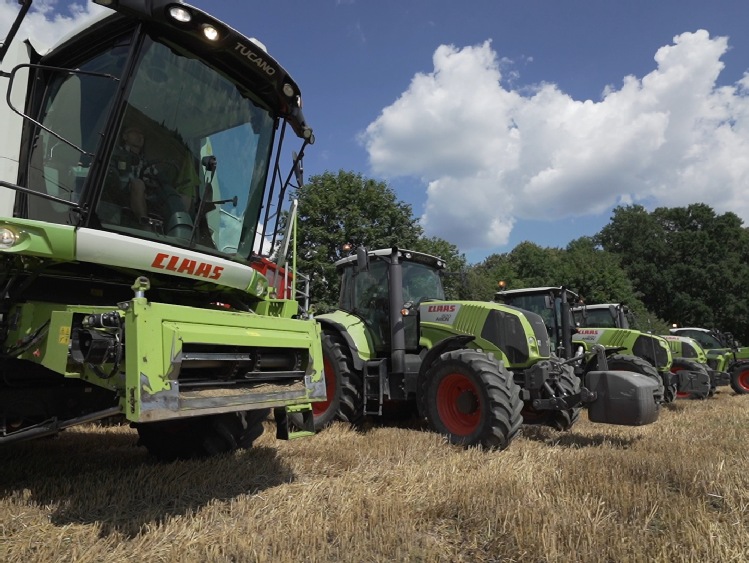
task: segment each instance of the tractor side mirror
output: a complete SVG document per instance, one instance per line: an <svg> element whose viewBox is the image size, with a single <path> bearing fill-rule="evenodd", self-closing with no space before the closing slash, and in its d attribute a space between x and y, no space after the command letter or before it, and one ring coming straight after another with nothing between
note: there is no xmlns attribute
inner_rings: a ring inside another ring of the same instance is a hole
<svg viewBox="0 0 749 563"><path fill-rule="evenodd" d="M369 262L368 253L365 247L359 245L356 250L357 264L357 268L358 272L365 272L369 270Z"/></svg>

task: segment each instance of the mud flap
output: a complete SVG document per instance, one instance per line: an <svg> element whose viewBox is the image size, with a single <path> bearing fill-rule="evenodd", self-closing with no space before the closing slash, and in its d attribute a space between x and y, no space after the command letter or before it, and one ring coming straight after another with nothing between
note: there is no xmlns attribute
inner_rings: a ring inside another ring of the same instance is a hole
<svg viewBox="0 0 749 563"><path fill-rule="evenodd" d="M703 398L708 396L712 385L710 375L705 371L681 370L675 373L677 384L677 389L679 393L684 393Z"/></svg>
<svg viewBox="0 0 749 563"><path fill-rule="evenodd" d="M653 423L659 418L660 406L656 399L659 387L657 382L653 378L633 372L623 371L592 371L585 375L585 386L590 392L595 393L595 399L588 404L588 417L591 422L620 425L637 426Z"/></svg>

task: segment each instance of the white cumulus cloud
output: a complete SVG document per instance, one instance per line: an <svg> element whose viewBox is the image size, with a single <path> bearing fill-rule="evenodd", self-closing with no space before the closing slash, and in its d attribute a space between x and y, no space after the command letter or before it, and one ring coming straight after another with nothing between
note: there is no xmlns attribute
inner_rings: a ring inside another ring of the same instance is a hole
<svg viewBox="0 0 749 563"><path fill-rule="evenodd" d="M66 35L84 21L106 9L90 2L73 3L68 5L57 0L38 0L33 3L18 32L18 37L33 37L35 47L41 51L51 46L59 39ZM3 40L19 12L20 6L16 0L1 0L0 5L0 41Z"/></svg>
<svg viewBox="0 0 749 563"><path fill-rule="evenodd" d="M468 47L440 46L433 55L434 71L414 76L408 89L361 134L374 172L385 177L409 176L421 179L426 187L426 208L421 220L428 235L441 236L465 250L496 247L506 244L517 219L554 219L598 214L621 202L678 207L702 201L720 212L733 211L749 223L749 201L745 191L749 181L749 73L734 86L716 86L723 64L720 59L728 48L728 40L701 30L674 37L673 44L660 48L655 55L656 68L644 77L625 76L620 88L605 87L599 101L575 100L552 84L540 84L524 92L507 88L500 61L490 42Z"/></svg>

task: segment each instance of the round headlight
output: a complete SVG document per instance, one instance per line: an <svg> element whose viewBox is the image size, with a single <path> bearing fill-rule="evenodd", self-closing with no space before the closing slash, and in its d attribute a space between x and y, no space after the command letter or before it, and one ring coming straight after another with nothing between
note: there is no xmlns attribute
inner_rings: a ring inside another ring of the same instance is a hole
<svg viewBox="0 0 749 563"><path fill-rule="evenodd" d="M184 23L190 22L192 19L192 15L187 9L177 6L173 6L168 11L169 15L175 20Z"/></svg>
<svg viewBox="0 0 749 563"><path fill-rule="evenodd" d="M13 230L7 227L0 227L0 248L5 249L13 247L18 241L18 234Z"/></svg>
<svg viewBox="0 0 749 563"><path fill-rule="evenodd" d="M202 29L204 35L207 39L211 41L215 41L219 38L219 34L218 30L214 27L210 25L205 24Z"/></svg>

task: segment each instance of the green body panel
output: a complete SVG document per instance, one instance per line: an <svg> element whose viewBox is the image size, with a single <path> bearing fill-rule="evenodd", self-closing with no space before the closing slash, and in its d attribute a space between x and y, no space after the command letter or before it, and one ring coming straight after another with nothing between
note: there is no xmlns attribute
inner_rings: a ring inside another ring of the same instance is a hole
<svg viewBox="0 0 749 563"><path fill-rule="evenodd" d="M573 346L583 346L586 351L591 351L594 344L599 344L609 348L622 348L622 353L635 355L647 360L660 371L669 371L673 360L671 349L667 341L661 337L630 329L604 328L578 328L576 333L572 337ZM643 342L644 337L647 345L637 344ZM657 357L663 358L656 362Z"/></svg>
<svg viewBox="0 0 749 563"><path fill-rule="evenodd" d="M693 339L686 337L677 337L670 335L662 335L669 345L673 357L677 357L690 359L702 364L707 364L708 356L703 348Z"/></svg>
<svg viewBox="0 0 749 563"><path fill-rule="evenodd" d="M79 378L96 385L120 392L123 412L132 422L143 422L181 417L274 407L296 406L303 407L312 401L325 399L319 326L314 321L261 316L253 313L200 309L177 305L150 302L141 296L125 303L118 312L124 320L124 331L126 335L125 360L113 376L104 378L101 373L110 371L111 365L102 366L98 374L90 366L74 363L70 357L70 340L75 317L113 311L112 307L74 306L35 302L24 303L10 313L16 320L7 342L16 342L33 334L49 320L49 330L32 346L16 358L36 362L68 378ZM222 385L220 380L205 390L181 391L179 376L184 347L191 344L224 347L232 351L242 347L295 349L309 359L303 382L292 384L268 383L242 386Z"/></svg>
<svg viewBox="0 0 749 563"><path fill-rule="evenodd" d="M528 349L527 360L521 362L511 361L506 351L502 350L498 344L487 339L482 336L490 311L498 311L509 314L518 319L522 327L524 341L526 336L534 334L532 326L528 323L525 315L520 315L506 307L496 303L486 302L451 302L431 301L421 305L422 319L430 313L430 308L435 314L433 320L421 320L421 342L426 348L430 348L439 342L453 336L462 335L471 335L475 337L468 347L479 349L494 353L498 360L503 361L508 369L522 369L532 366L545 356L540 355L536 339L528 336ZM440 309L453 309L457 312L453 316L444 314L444 320L440 320Z"/></svg>
<svg viewBox="0 0 749 563"><path fill-rule="evenodd" d="M357 316L341 310L337 310L330 313L318 315L315 318L325 326L330 324L334 325L350 338L353 350L363 362L375 359L374 345L370 333L362 319Z"/></svg>
<svg viewBox="0 0 749 563"><path fill-rule="evenodd" d="M58 262L71 261L75 260L75 228L71 226L53 224L34 220L0 218L0 228L7 228L14 232L18 238L18 242L9 249L1 249L5 253L22 254L26 256L32 256L40 258L48 258Z"/></svg>

